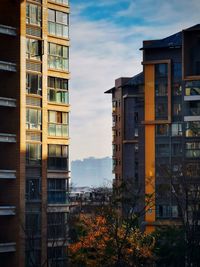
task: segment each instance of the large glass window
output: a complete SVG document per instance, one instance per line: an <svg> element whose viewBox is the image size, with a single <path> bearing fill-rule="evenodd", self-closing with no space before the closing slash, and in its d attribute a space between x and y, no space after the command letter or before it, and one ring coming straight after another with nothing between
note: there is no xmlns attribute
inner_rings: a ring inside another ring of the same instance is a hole
<svg viewBox="0 0 200 267"><path fill-rule="evenodd" d="M58 36L68 38L69 33L68 35L69 30L68 26L69 22L69 15L66 13L50 9L48 9L48 30L49 34L55 35Z"/></svg>
<svg viewBox="0 0 200 267"><path fill-rule="evenodd" d="M33 4L27 3L26 6L26 23L29 24L40 26L41 26L41 6Z"/></svg>
<svg viewBox="0 0 200 267"><path fill-rule="evenodd" d="M40 235L41 231L41 214L39 213L27 213L26 216L26 234L29 238L33 238L33 236Z"/></svg>
<svg viewBox="0 0 200 267"><path fill-rule="evenodd" d="M156 155L157 157L161 156L162 157L168 157L170 153L169 146L169 144L157 144L156 147Z"/></svg>
<svg viewBox="0 0 200 267"><path fill-rule="evenodd" d="M41 198L41 182L40 178L30 178L26 180L26 200L33 201L40 200Z"/></svg>
<svg viewBox="0 0 200 267"><path fill-rule="evenodd" d="M51 136L58 136L67 137L68 135L68 113L64 112L54 111L48 111L48 134Z"/></svg>
<svg viewBox="0 0 200 267"><path fill-rule="evenodd" d="M68 200L66 184L66 179L48 179L48 203L53 203L51 204L58 203L67 203Z"/></svg>
<svg viewBox="0 0 200 267"><path fill-rule="evenodd" d="M189 121L191 122L187 122L186 125L186 137L199 137L200 135L200 121Z"/></svg>
<svg viewBox="0 0 200 267"><path fill-rule="evenodd" d="M26 111L26 129L30 129L41 130L41 110L37 109L31 109L27 108Z"/></svg>
<svg viewBox="0 0 200 267"><path fill-rule="evenodd" d="M168 65L166 64L156 64L155 67L155 116L157 120L167 120L168 118Z"/></svg>
<svg viewBox="0 0 200 267"><path fill-rule="evenodd" d="M186 114L184 115L189 116L200 116L200 101L187 101L186 108Z"/></svg>
<svg viewBox="0 0 200 267"><path fill-rule="evenodd" d="M42 79L41 75L34 74L28 73L26 75L26 92L29 94L33 94L42 95Z"/></svg>
<svg viewBox="0 0 200 267"><path fill-rule="evenodd" d="M34 164L32 165L40 164L41 162L41 144L27 143L26 148L26 163L31 165Z"/></svg>
<svg viewBox="0 0 200 267"><path fill-rule="evenodd" d="M68 146L64 145L48 145L48 168L51 169L60 170L58 169L64 170L68 170Z"/></svg>
<svg viewBox="0 0 200 267"><path fill-rule="evenodd" d="M66 79L57 78L53 77L48 77L48 101L53 102L67 104L69 103L68 84L68 80Z"/></svg>
<svg viewBox="0 0 200 267"><path fill-rule="evenodd" d="M66 46L64 46L52 43L49 43L48 46L48 67L51 69L65 70L68 71L69 63L68 61L69 57L69 48Z"/></svg>
<svg viewBox="0 0 200 267"><path fill-rule="evenodd" d="M196 162L192 163L186 163L186 175L189 177L196 178L200 178L200 164L199 162Z"/></svg>
<svg viewBox="0 0 200 267"><path fill-rule="evenodd" d="M160 125L156 125L156 135L159 136L168 136L169 134L169 125L167 124L158 124Z"/></svg>
<svg viewBox="0 0 200 267"><path fill-rule="evenodd" d="M199 158L200 156L200 142L187 142L186 145L186 157L191 158Z"/></svg>
<svg viewBox="0 0 200 267"><path fill-rule="evenodd" d="M26 41L26 58L28 59L37 60L41 60L42 50L42 41L40 40L33 39L27 38Z"/></svg>
<svg viewBox="0 0 200 267"><path fill-rule="evenodd" d="M66 246L56 246L52 247L48 247L48 258L51 263L51 267L66 267L67 265L67 259L66 250Z"/></svg>
<svg viewBox="0 0 200 267"><path fill-rule="evenodd" d="M66 238L67 236L67 213L61 212L55 212L53 213L48 213L47 217L48 227L48 237L49 239L62 238Z"/></svg>
<svg viewBox="0 0 200 267"><path fill-rule="evenodd" d="M182 124L180 123L173 123L172 126L172 136L182 136Z"/></svg>
<svg viewBox="0 0 200 267"><path fill-rule="evenodd" d="M158 205L156 209L156 211L157 217L162 218L170 218L168 217L177 218L179 216L178 211L178 206L174 205L173 206L167 205Z"/></svg>

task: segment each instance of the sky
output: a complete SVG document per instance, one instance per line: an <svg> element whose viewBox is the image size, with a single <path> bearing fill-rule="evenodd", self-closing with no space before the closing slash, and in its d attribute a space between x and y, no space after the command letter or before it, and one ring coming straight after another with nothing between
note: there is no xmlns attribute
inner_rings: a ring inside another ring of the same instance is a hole
<svg viewBox="0 0 200 267"><path fill-rule="evenodd" d="M139 49L142 45L143 40L164 38L172 34L196 24L200 23L200 0L90 0L71 0L70 4L71 8L70 31L71 46L70 51L70 70L71 74L70 91L71 115L70 113L71 160L81 159L93 156L99 158L112 155L112 136L111 95L103 93L114 86L115 79L122 77L131 77L142 70L142 53Z"/></svg>

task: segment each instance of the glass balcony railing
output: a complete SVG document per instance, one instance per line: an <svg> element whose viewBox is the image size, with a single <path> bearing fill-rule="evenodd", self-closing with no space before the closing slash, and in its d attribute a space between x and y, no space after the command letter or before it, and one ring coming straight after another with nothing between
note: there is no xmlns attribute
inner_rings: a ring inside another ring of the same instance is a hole
<svg viewBox="0 0 200 267"><path fill-rule="evenodd" d="M69 129L68 125L59 124L49 123L48 128L48 132L49 136L63 137L67 138L69 135Z"/></svg>
<svg viewBox="0 0 200 267"><path fill-rule="evenodd" d="M58 190L56 191L49 191L48 194L48 204L68 204L69 202L69 200L68 195L66 190L62 191L63 190Z"/></svg>
<svg viewBox="0 0 200 267"><path fill-rule="evenodd" d="M16 250L16 243L12 242L7 243L7 242L2 243L1 241L0 246L0 253L4 253L15 252Z"/></svg>
<svg viewBox="0 0 200 267"><path fill-rule="evenodd" d="M0 170L0 179L16 179L16 171L14 170Z"/></svg>
<svg viewBox="0 0 200 267"><path fill-rule="evenodd" d="M0 133L0 142L9 143L16 143L16 136L17 135L13 134Z"/></svg>
<svg viewBox="0 0 200 267"><path fill-rule="evenodd" d="M53 170L61 170L68 171L68 158L62 157L49 157L48 160L48 169Z"/></svg>
<svg viewBox="0 0 200 267"><path fill-rule="evenodd" d="M15 206L0 206L0 216L11 216L15 215Z"/></svg>
<svg viewBox="0 0 200 267"><path fill-rule="evenodd" d="M11 107L16 107L16 100L11 98L8 98L0 97L0 106Z"/></svg>
<svg viewBox="0 0 200 267"><path fill-rule="evenodd" d="M16 64L14 63L2 61L0 61L0 70L14 72L16 72Z"/></svg>

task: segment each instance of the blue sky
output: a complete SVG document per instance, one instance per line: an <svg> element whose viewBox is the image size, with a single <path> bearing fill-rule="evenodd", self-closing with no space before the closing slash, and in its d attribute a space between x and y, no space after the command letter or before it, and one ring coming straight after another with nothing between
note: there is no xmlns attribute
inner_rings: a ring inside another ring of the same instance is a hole
<svg viewBox="0 0 200 267"><path fill-rule="evenodd" d="M70 31L71 45L70 62L71 80L70 84L71 104L71 160L80 159L91 156L100 157L111 156L112 141L111 122L111 97L103 92L114 86L114 80L122 76L126 77L130 77L136 74L142 70L141 62L142 58L142 53L138 50L142 45L142 40L163 38L200 22L200 0L100 0L71 0L71 24Z"/></svg>

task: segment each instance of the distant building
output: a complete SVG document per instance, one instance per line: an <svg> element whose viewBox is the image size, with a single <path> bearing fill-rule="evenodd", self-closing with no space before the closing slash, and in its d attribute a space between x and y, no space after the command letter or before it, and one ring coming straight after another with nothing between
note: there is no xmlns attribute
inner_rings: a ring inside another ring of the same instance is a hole
<svg viewBox="0 0 200 267"><path fill-rule="evenodd" d="M112 179L112 159L108 157L102 158L98 158L90 157L82 160L75 160L71 162L71 171L72 183L74 187L78 187L82 186L87 187L93 186L91 187L99 187L104 185L108 185L109 181L113 180Z"/></svg>
<svg viewBox="0 0 200 267"><path fill-rule="evenodd" d="M142 49L143 53L144 97L141 96L140 116L138 120L139 126L136 127L135 116L131 115L132 110L137 113L138 106L133 102L128 108L125 104L125 100L127 95L135 94L134 85L129 89L128 93L124 93L132 79L125 79L121 78L116 81L115 87L105 93L112 93L113 109L113 158L115 178L114 181L114 188L119 188L121 182L126 181L128 172L134 183L137 177L143 186L143 204L146 203L145 194L153 196L150 206L146 207L146 212L144 217L143 224L149 232L155 229L156 225L165 225L179 222L183 212L174 194L175 190L183 190L183 186L180 186L183 181L189 190L187 193L182 191L182 204L187 203L190 213L190 218L194 218L200 211L199 203L200 199L195 206L195 211L191 209L195 194L200 192L200 36L200 26L199 24L192 27L160 40L144 41ZM137 175L136 151L133 148L138 146L139 154L138 160L139 164ZM127 133L132 133L132 140L127 139ZM135 136L135 129L139 129L138 134L139 138ZM127 149L129 143L132 144L132 149ZM132 189L132 194L134 195L135 185ZM134 76L133 80L139 76Z"/></svg>

